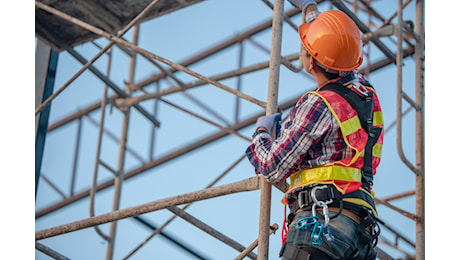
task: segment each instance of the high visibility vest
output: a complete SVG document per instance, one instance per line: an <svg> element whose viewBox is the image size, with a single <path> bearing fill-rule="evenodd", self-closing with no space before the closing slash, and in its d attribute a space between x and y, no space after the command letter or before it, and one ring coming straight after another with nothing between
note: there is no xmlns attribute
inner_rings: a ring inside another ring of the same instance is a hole
<svg viewBox="0 0 460 260"><path fill-rule="evenodd" d="M333 91L327 90L321 91L313 91L308 93L319 96L325 103L338 123L345 142L354 152L354 156L350 158L346 158L319 166L312 168L308 168L297 171L290 176L290 188L286 194L300 187L312 184L332 184L343 194L345 194L360 190L373 197L373 192L362 188L362 170L364 163L364 149L368 139L368 135L362 126L357 112L352 107L343 97ZM374 90L370 87L366 87L367 90L373 92L373 102L374 106L373 123L373 127L382 128L381 133L372 149L372 162L373 174L375 174L376 169L380 162L382 152L383 138L383 117L379 100ZM365 206L372 209L376 215L375 208L363 199L355 198L343 198L344 201L348 201L352 203Z"/></svg>

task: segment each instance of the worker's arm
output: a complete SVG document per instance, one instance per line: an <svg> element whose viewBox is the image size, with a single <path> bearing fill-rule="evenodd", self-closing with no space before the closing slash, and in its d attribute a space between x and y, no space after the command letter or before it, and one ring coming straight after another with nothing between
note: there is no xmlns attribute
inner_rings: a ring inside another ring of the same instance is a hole
<svg viewBox="0 0 460 260"><path fill-rule="evenodd" d="M319 10L317 8L316 1L312 0L288 0L292 5L298 8L303 11L305 10L305 14L306 13Z"/></svg>
<svg viewBox="0 0 460 260"><path fill-rule="evenodd" d="M266 177L269 182L276 183L286 178L291 174L301 168L308 167L313 167L312 163L322 162L321 159L309 162L312 158L308 154L309 148L334 128L330 126L332 126L333 117L326 105L320 98L315 95L307 95L304 101L299 104L291 111L290 118L286 125L285 129L281 131L280 136L274 141L268 133L260 133L255 136L251 144L245 152L250 162L255 168L256 171ZM332 148L327 148L328 154ZM337 124L333 126L337 128Z"/></svg>
<svg viewBox="0 0 460 260"><path fill-rule="evenodd" d="M307 23L313 21L319 14L319 12L317 6L316 1L312 0L288 0L292 5L298 8L303 11L304 11L305 16L305 20Z"/></svg>

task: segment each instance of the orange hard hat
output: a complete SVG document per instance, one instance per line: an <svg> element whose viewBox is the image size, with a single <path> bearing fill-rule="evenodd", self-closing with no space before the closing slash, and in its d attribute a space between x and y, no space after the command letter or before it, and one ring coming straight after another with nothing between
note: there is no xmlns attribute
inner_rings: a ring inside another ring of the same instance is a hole
<svg viewBox="0 0 460 260"><path fill-rule="evenodd" d="M353 20L344 13L337 10L329 10L318 15L314 21L300 25L298 30L301 42L307 51L311 54L313 58L321 64L326 67L340 72L345 71L351 71L359 67L363 63L362 40L360 32Z"/></svg>

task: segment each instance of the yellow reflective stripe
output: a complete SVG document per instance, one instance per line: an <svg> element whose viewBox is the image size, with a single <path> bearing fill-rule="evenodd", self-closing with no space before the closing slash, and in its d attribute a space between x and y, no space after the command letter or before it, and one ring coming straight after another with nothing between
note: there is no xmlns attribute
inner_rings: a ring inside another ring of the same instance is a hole
<svg viewBox="0 0 460 260"><path fill-rule="evenodd" d="M373 148L372 153L374 157L381 157L383 146L382 144L376 143Z"/></svg>
<svg viewBox="0 0 460 260"><path fill-rule="evenodd" d="M357 130L361 129L361 124L358 116L357 115L353 117L343 122L341 122L339 121L340 130L341 129L344 136L347 136L353 133L359 131Z"/></svg>
<svg viewBox="0 0 460 260"><path fill-rule="evenodd" d="M372 152L373 157L377 157L381 158L383 147L383 145L378 143L376 143L373 148ZM363 159L364 157L364 149L359 155L359 159ZM335 161L328 164L341 163L340 161L339 161ZM343 162L342 165L345 165ZM355 162L354 160L353 162Z"/></svg>
<svg viewBox="0 0 460 260"><path fill-rule="evenodd" d="M340 180L352 182L354 181L359 182L361 181L361 170L356 168L340 166L341 165L333 165L329 166L323 166L314 168L304 169L297 172L291 175L290 180L290 189L292 189L312 183L318 183L322 181L336 180Z"/></svg>
<svg viewBox="0 0 460 260"><path fill-rule="evenodd" d="M362 187L360 187L359 190L365 193L371 197L372 197L373 200L374 197L374 192L372 191L370 192Z"/></svg>
<svg viewBox="0 0 460 260"><path fill-rule="evenodd" d="M340 125L340 121L341 122L331 105L326 98L319 93L317 92L311 92L311 93L316 95L322 99L325 103L329 109L336 120Z"/></svg>
<svg viewBox="0 0 460 260"><path fill-rule="evenodd" d="M320 97L325 103L338 123L343 135L346 136L357 131L361 128L361 124L358 116L356 115L353 117L343 122L340 119L336 113L332 106L326 98L319 93L317 92L310 92Z"/></svg>
<svg viewBox="0 0 460 260"><path fill-rule="evenodd" d="M378 112L374 112L374 118L373 125L375 126L379 126L384 124L383 115L384 114L380 111Z"/></svg>
<svg viewBox="0 0 460 260"><path fill-rule="evenodd" d="M363 206L372 210L375 216L378 216L378 214L376 210L368 203L365 201L361 199L355 198L343 198L342 200L346 202L352 203L354 204Z"/></svg>

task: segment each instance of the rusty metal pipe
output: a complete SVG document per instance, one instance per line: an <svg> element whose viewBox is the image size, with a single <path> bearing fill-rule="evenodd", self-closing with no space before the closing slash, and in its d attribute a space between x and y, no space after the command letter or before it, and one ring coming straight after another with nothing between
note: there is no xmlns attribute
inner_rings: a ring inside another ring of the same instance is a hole
<svg viewBox="0 0 460 260"><path fill-rule="evenodd" d="M199 201L225 195L241 192L256 190L260 188L260 177L253 177L251 178L228 184L184 194L171 197L143 204L136 206L115 211L101 215L46 229L35 232L35 239L39 240L91 227L143 214L166 208L172 206L179 205L195 201Z"/></svg>

